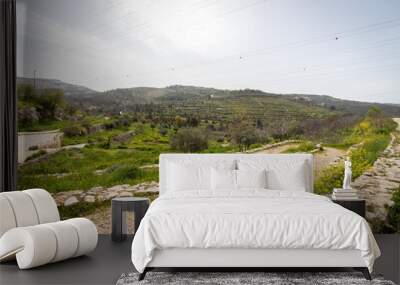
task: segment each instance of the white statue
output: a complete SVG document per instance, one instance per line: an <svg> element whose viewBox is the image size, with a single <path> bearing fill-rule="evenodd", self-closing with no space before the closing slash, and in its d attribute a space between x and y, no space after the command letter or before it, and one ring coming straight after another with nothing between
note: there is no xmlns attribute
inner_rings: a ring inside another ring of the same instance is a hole
<svg viewBox="0 0 400 285"><path fill-rule="evenodd" d="M344 172L343 189L351 189L350 182L351 184L352 176L352 172L351 165L352 167L351 161L347 158L344 163L345 168Z"/></svg>

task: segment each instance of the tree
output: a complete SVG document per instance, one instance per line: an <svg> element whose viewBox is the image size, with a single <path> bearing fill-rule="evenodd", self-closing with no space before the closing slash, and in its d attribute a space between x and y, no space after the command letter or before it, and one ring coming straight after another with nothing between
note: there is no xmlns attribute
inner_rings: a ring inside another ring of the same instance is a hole
<svg viewBox="0 0 400 285"><path fill-rule="evenodd" d="M54 120L56 117L56 113L58 108L63 108L65 105L63 91L59 90L44 89L37 97L36 101L38 106L39 107L37 107L41 115L41 118L45 120Z"/></svg>
<svg viewBox="0 0 400 285"><path fill-rule="evenodd" d="M187 121L187 125L190 127L197 127L199 125L199 121L198 118L190 116Z"/></svg>
<svg viewBox="0 0 400 285"><path fill-rule="evenodd" d="M238 145L240 151L245 151L249 149L251 145L252 144L256 143L258 140L258 135L255 128L251 125L247 123L242 123L238 125L235 124L231 126L230 130L230 134L231 138L236 145Z"/></svg>
<svg viewBox="0 0 400 285"><path fill-rule="evenodd" d="M17 89L18 103L19 108L25 110L19 113L20 126L26 126L33 123L28 121L30 116L36 121L42 122L45 121L49 121L59 119L65 115L66 111L63 110L67 108L67 105L64 100L64 96L63 91L56 89L44 89L38 90L34 89L31 85L19 85Z"/></svg>
<svg viewBox="0 0 400 285"><path fill-rule="evenodd" d="M172 149L180 151L187 153L188 152L198 152L204 150L208 148L208 140L206 135L200 129L196 128L182 128L177 131L176 134L171 137L170 143Z"/></svg>
<svg viewBox="0 0 400 285"><path fill-rule="evenodd" d="M176 116L175 117L175 124L177 128L179 128L183 126L185 124L186 120L186 119L178 115Z"/></svg>
<svg viewBox="0 0 400 285"><path fill-rule="evenodd" d="M264 125L261 119L259 117L256 121L256 128L259 129L263 129Z"/></svg>

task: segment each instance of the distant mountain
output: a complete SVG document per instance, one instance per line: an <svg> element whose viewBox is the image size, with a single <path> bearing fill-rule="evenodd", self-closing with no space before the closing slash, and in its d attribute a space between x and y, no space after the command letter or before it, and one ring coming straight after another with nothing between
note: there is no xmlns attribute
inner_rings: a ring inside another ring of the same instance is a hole
<svg viewBox="0 0 400 285"><path fill-rule="evenodd" d="M364 102L349 100L344 100L336 98L331 96L323 95L305 95L294 94L290 95L283 95L295 100L309 102L315 105L328 108L332 110L339 110L348 113L363 114L369 109L374 106L379 108L389 115L396 116L400 115L400 104L390 104L376 103Z"/></svg>
<svg viewBox="0 0 400 285"><path fill-rule="evenodd" d="M36 78L37 79L22 77L17 77L17 84L28 84L33 86L35 84L37 89L59 89L64 91L65 96L82 95L94 94L98 92L84 86L66 83L60 80L56 79L52 79Z"/></svg>
<svg viewBox="0 0 400 285"><path fill-rule="evenodd" d="M325 95L293 94L279 94L269 93L259 90L248 89L240 90L226 90L204 87L174 85L163 88L147 87L121 88L102 92L98 92L83 86L66 83L60 80L39 78L35 80L37 88L50 88L63 90L67 100L71 103L87 109L117 113L121 111L128 111L137 110L138 105L153 104L159 106L159 109L173 108L180 112L201 112L205 110L209 112L218 112L222 109L227 109L223 112L238 113L242 112L251 114L255 109L257 113L267 112L266 116L283 115L280 113L296 110L303 114L309 112L319 113L324 112L336 112L362 115L370 108L375 106L381 109L390 116L400 117L400 104L383 104L344 100ZM17 78L17 84L33 84L33 78ZM273 109L273 113L267 113Z"/></svg>

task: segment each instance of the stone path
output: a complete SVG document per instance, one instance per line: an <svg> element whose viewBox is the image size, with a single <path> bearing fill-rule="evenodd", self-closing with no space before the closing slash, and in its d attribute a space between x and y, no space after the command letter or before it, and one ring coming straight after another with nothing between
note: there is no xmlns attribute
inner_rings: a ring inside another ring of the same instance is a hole
<svg viewBox="0 0 400 285"><path fill-rule="evenodd" d="M132 196L136 193L150 192L154 193L158 192L158 183L154 181L152 182L147 182L135 185L132 186L128 184L118 185L107 188L99 186L100 187L94 187L86 191L80 190L61 192L52 195L58 205L70 206L80 202L85 202L89 203L100 202L107 200L110 200L115 197L127 197Z"/></svg>
<svg viewBox="0 0 400 285"><path fill-rule="evenodd" d="M400 187L400 134L392 134L392 140L386 149L382 154L375 162L372 168L356 179L351 185L354 188L359 190L362 198L366 199L367 207L367 218L371 220L374 219L385 221L387 216L387 207L393 205L392 196L392 192ZM400 119L398 122L400 125Z"/></svg>

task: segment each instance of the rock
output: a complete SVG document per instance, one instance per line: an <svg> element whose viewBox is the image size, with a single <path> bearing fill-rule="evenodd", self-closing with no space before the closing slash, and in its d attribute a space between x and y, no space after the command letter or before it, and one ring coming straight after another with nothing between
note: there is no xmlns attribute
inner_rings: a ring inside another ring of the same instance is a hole
<svg viewBox="0 0 400 285"><path fill-rule="evenodd" d="M122 192L117 196L122 197L129 197L133 196L131 192Z"/></svg>
<svg viewBox="0 0 400 285"><path fill-rule="evenodd" d="M102 169L98 170L95 170L94 173L96 175L100 175L104 174L107 170L108 169Z"/></svg>
<svg viewBox="0 0 400 285"><path fill-rule="evenodd" d="M65 206L71 206L79 202L79 200L74 196L73 196L69 197L69 198L65 200L64 205Z"/></svg>
<svg viewBox="0 0 400 285"><path fill-rule="evenodd" d="M104 200L109 200L116 197L118 194L117 192L110 192L112 193L108 193L104 195Z"/></svg>
<svg viewBox="0 0 400 285"><path fill-rule="evenodd" d="M104 189L103 187L99 186L95 187L92 187L88 192L89 194L89 192L93 193L97 193L103 191Z"/></svg>
<svg viewBox="0 0 400 285"><path fill-rule="evenodd" d="M88 195L84 197L84 202L90 203L94 203L96 199L95 200L95 196L89 195Z"/></svg>
<svg viewBox="0 0 400 285"><path fill-rule="evenodd" d="M121 185L116 185L111 187L107 189L107 192L117 192L122 191L129 187L131 185L125 184Z"/></svg>
<svg viewBox="0 0 400 285"><path fill-rule="evenodd" d="M67 193L69 195L79 195L83 193L83 191L81 190L76 190L72 191L64 192Z"/></svg>
<svg viewBox="0 0 400 285"><path fill-rule="evenodd" d="M97 201L102 202L106 199L105 198L103 195L98 195L97 197Z"/></svg>

